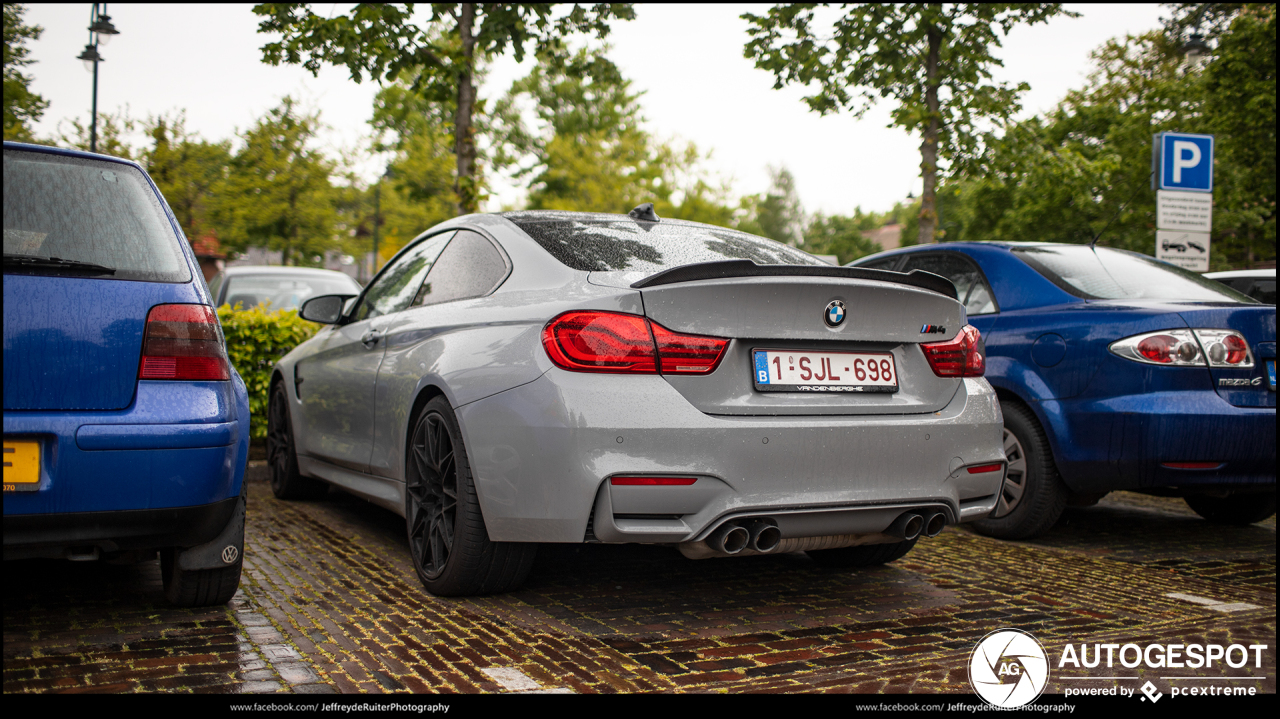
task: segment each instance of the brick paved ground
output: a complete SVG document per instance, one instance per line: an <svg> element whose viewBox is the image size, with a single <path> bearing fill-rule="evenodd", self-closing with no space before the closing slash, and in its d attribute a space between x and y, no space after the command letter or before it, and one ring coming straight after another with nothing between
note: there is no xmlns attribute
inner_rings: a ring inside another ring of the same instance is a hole
<svg viewBox="0 0 1280 719"><path fill-rule="evenodd" d="M1071 510L1053 532L1036 542L1003 543L952 527L891 566L856 572L818 568L803 555L692 561L667 548L597 545L544 547L527 586L511 595L465 600L437 599L423 592L410 567L401 518L337 491L319 502L277 502L263 482L251 483L245 573L238 597L226 608L181 611L164 605L157 562L130 566L30 561L4 564L4 691L389 692L493 692L534 689L597 693L656 691L969 692L966 663L977 640L998 627L1017 627L1037 636L1055 660L1066 643L1232 643L1269 645L1261 668L1199 670L1057 669L1047 691L1114 684L1085 676L1142 676L1119 682L1131 689L1150 679L1168 693L1172 675L1261 677L1220 683L1275 693L1275 520L1245 528L1214 527L1194 516L1181 501L1118 493L1094 508Z"/></svg>

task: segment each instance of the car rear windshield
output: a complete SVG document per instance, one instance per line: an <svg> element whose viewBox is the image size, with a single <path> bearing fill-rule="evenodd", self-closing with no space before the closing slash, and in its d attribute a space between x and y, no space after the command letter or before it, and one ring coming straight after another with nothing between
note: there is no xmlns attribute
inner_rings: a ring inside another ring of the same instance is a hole
<svg viewBox="0 0 1280 719"><path fill-rule="evenodd" d="M189 282L192 274L182 256L177 237L149 183L137 169L120 163L59 155L5 149L3 164L3 239L5 272L88 275L98 278L172 282Z"/></svg>
<svg viewBox="0 0 1280 719"><path fill-rule="evenodd" d="M1228 301L1255 304L1254 300L1231 288L1195 273L1137 253L1107 248L1092 248L1082 245L1061 245L1013 248L1014 254L1065 291L1084 299L1150 299L1196 301Z"/></svg>
<svg viewBox="0 0 1280 719"><path fill-rule="evenodd" d="M637 221L625 216L614 217L572 213L514 212L503 215L518 226L559 261L574 270L602 272L625 271L647 276L664 270L689 264L747 258L759 264L826 265L822 260L782 243L737 231L705 225L668 220L655 223Z"/></svg>
<svg viewBox="0 0 1280 719"><path fill-rule="evenodd" d="M243 309L248 309L264 303L272 310L299 308L310 297L334 294L358 295L361 288L354 280L344 276L303 276L260 274L230 276L227 280L227 290L225 304L238 305Z"/></svg>

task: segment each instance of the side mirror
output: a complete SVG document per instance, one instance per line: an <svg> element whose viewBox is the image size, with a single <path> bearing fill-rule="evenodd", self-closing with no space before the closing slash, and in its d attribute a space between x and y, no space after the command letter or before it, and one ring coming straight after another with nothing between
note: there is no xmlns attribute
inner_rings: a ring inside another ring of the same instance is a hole
<svg viewBox="0 0 1280 719"><path fill-rule="evenodd" d="M345 302L356 295L325 295L312 298L303 303L298 314L303 319L323 324L335 324L340 321Z"/></svg>

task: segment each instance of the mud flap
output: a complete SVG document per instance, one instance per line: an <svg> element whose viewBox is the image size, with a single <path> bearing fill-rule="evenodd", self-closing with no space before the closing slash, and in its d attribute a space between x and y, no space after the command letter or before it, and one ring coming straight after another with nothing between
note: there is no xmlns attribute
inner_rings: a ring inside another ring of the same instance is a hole
<svg viewBox="0 0 1280 719"><path fill-rule="evenodd" d="M236 564L243 556L245 523L247 500L246 493L247 483L242 481L242 491L235 509L227 524L217 537L206 543L178 551L176 559L179 568L184 571L219 569Z"/></svg>

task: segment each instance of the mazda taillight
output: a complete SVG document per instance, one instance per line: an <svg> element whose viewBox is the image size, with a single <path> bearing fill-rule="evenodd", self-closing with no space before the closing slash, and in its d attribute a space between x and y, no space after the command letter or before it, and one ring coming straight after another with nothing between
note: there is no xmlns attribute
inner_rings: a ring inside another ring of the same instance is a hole
<svg viewBox="0 0 1280 719"><path fill-rule="evenodd" d="M143 346L138 378L150 380L205 380L224 381L230 378L229 364L218 328L218 320L213 310L206 305L183 304L167 304L153 307L147 317Z"/></svg>
<svg viewBox="0 0 1280 719"><path fill-rule="evenodd" d="M570 311L555 318L544 327L543 344L549 357L557 366L571 371L617 373L661 374L707 374L715 369L729 344L729 340L673 332L641 316L603 311Z"/></svg>
<svg viewBox="0 0 1280 719"><path fill-rule="evenodd" d="M971 325L965 325L953 339L934 343L922 343L920 346L931 368L939 377L982 377L985 371L985 359L982 353L979 330Z"/></svg>
<svg viewBox="0 0 1280 719"><path fill-rule="evenodd" d="M1206 329L1183 330L1179 329L1140 334L1116 341L1109 346L1110 351L1121 357L1142 363L1172 366L1188 366L1248 369L1254 366L1252 356L1245 339L1240 333L1232 330Z"/></svg>

